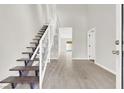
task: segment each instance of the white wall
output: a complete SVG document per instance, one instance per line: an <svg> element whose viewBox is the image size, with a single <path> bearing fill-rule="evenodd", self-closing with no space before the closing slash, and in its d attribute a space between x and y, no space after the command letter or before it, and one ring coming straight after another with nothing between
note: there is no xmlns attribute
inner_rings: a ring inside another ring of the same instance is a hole
<svg viewBox="0 0 124 93"><path fill-rule="evenodd" d="M50 56L51 59L57 59L58 57L58 52L59 48L58 50L59 40L59 34L58 23L57 21L56 26L54 30L56 30L55 33L54 40L53 44L54 43L52 46ZM46 5L47 11L47 22L49 22L53 21L54 18L55 20L56 16L56 5L54 4L48 4ZM51 29L52 29L52 28L51 27ZM52 33L52 32L51 31L51 33Z"/></svg>
<svg viewBox="0 0 124 93"><path fill-rule="evenodd" d="M94 27L96 27L96 62L106 68L115 73L116 70L115 65L116 65L115 62L115 55L112 54L112 50L115 50L115 44L114 44L116 37L116 10L115 5L88 5L88 27L89 25L88 29L90 29Z"/></svg>
<svg viewBox="0 0 124 93"><path fill-rule="evenodd" d="M47 21L50 22L55 16L56 18L56 5L54 4L48 4L46 5L47 11Z"/></svg>
<svg viewBox="0 0 124 93"><path fill-rule="evenodd" d="M87 32L87 5L79 5L81 4L75 5L77 4L73 5L71 4L67 5L69 4L65 5L64 4L62 5L56 5L57 9L56 8L58 19L59 17L60 27L72 27L73 32L72 33L72 39L73 37L72 43L73 41L72 50L73 51L72 54L73 52L72 57L75 58L86 58L87 56L87 44L86 42L87 38L86 40Z"/></svg>
<svg viewBox="0 0 124 93"><path fill-rule="evenodd" d="M40 5L0 5L0 80L1 80L11 75L15 75L17 72L10 72L9 69L17 65L22 65L18 63L20 62L16 62L16 58L17 59L21 57L22 57L21 52L24 52L22 51L26 50L26 46L29 46L29 42L34 38L34 36L36 33L41 27L45 21L43 16L42 15L42 6Z"/></svg>
<svg viewBox="0 0 124 93"><path fill-rule="evenodd" d="M59 34L60 38L72 38L72 28L70 27L62 27L64 28L59 28Z"/></svg>

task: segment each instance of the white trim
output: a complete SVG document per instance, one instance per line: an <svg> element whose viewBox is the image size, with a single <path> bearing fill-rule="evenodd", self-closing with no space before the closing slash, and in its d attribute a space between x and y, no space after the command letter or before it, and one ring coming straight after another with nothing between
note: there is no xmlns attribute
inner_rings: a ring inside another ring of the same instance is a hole
<svg viewBox="0 0 124 93"><path fill-rule="evenodd" d="M116 75L116 72L115 72L108 68L96 62L93 63L100 67L104 69L113 74Z"/></svg>
<svg viewBox="0 0 124 93"><path fill-rule="evenodd" d="M72 60L90 60L87 58L72 58Z"/></svg>
<svg viewBox="0 0 124 93"><path fill-rule="evenodd" d="M87 53L88 53L88 58L91 59L95 60L96 59L96 27L91 28L87 33L87 41L88 43L87 43ZM94 38L91 39L89 38L89 34L92 34ZM89 45L91 45L92 46L92 48L89 48ZM90 58L89 56L91 56ZM91 50L91 49L93 49ZM92 40L92 41L91 40ZM91 44L92 44L92 45Z"/></svg>
<svg viewBox="0 0 124 93"><path fill-rule="evenodd" d="M122 57L121 53L118 55L116 55L116 87L117 89L121 89L122 77L121 68L122 70L121 66L122 67L121 61L121 57ZM119 40L121 42L122 41L121 38L121 33L122 35L121 30L121 19L122 21L121 16L122 14L121 13L122 9L121 11L121 4L117 4L119 5L116 5L116 40ZM116 44L116 50L117 50L121 51L121 43L117 46Z"/></svg>
<svg viewBox="0 0 124 93"><path fill-rule="evenodd" d="M50 58L50 60L55 60L53 59L57 60L59 58L55 57L57 58Z"/></svg>
<svg viewBox="0 0 124 93"><path fill-rule="evenodd" d="M96 31L96 27L92 27L94 28L91 28L88 32Z"/></svg>

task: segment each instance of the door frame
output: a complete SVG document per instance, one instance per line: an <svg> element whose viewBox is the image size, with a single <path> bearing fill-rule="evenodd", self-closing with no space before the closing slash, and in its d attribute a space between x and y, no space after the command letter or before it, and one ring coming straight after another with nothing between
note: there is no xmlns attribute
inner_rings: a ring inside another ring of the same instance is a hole
<svg viewBox="0 0 124 93"><path fill-rule="evenodd" d="M121 75L122 73L121 78L121 84L122 88L121 86L122 90L124 87L124 57L123 53L124 49L123 50L124 42L123 44L124 39L123 41L124 37L124 26L123 28L124 24L124 21L123 23L124 19L123 20L124 12L124 4L122 4L121 7L121 14L122 12L121 17L121 37L122 41L121 39L121 45L122 53L120 54L122 54L121 58L122 56L121 61L122 59L121 65L122 63L121 68L122 66L122 70Z"/></svg>
<svg viewBox="0 0 124 93"><path fill-rule="evenodd" d="M95 61L96 57L96 28L95 27L91 29L90 29L87 34L88 44L87 42L88 50L88 59L91 60L92 60ZM90 43L89 34L92 33L93 33L94 37L94 42L93 40L94 44L94 50L92 50L90 51L89 45ZM93 53L94 55L93 56L95 57L93 59L89 59L91 58L89 56L90 52L95 52Z"/></svg>
<svg viewBox="0 0 124 93"><path fill-rule="evenodd" d="M58 59L61 53L61 39L64 38L68 40L70 38L72 41L72 37L73 31L72 27L60 27L59 30L59 42L58 49L59 47L58 52ZM66 31L69 31L69 33L66 33Z"/></svg>
<svg viewBox="0 0 124 93"><path fill-rule="evenodd" d="M116 88L118 89L122 89L123 87L123 82L122 84L123 78L123 70L122 72L123 68L123 59L122 55L123 57L122 50L122 45L123 31L123 25L122 27L123 21L122 22L123 16L122 18L123 14L122 16L123 11L122 6L121 4L117 4L116 7L116 40L119 40L119 45L116 45L116 50L119 50L119 55L116 56Z"/></svg>

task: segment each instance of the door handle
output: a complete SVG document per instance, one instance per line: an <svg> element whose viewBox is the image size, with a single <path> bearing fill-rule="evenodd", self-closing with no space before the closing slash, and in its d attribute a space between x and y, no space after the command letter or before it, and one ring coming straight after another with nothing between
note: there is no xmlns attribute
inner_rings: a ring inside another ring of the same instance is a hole
<svg viewBox="0 0 124 93"><path fill-rule="evenodd" d="M119 40L116 40L115 43L115 45L119 45Z"/></svg>
<svg viewBox="0 0 124 93"><path fill-rule="evenodd" d="M119 50L113 50L112 53L118 55L119 55Z"/></svg>

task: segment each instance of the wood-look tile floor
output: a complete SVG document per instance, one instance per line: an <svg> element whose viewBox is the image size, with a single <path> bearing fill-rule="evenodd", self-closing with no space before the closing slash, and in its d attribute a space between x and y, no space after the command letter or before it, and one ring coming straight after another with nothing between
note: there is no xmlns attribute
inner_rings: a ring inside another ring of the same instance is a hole
<svg viewBox="0 0 124 93"><path fill-rule="evenodd" d="M114 75L103 69L98 66L92 62L91 62L87 60L75 60L71 61L71 59L68 59L68 61L65 57L65 59L57 60L52 60L52 62L48 64L45 75L43 82L43 88L46 89L114 89L116 85L116 79L115 75Z"/></svg>

